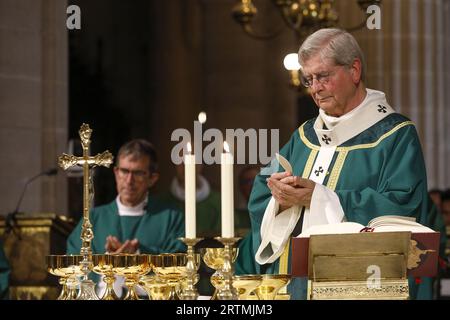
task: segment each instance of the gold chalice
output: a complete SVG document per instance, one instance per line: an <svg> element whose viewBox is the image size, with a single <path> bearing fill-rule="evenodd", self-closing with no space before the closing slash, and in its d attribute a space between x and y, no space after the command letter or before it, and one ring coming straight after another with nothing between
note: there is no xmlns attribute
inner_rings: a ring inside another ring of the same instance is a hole
<svg viewBox="0 0 450 320"><path fill-rule="evenodd" d="M144 254L115 254L111 255L112 259L112 269L115 275L125 276L125 284L128 288L126 296L125 295L124 300L140 300L135 290L135 286L138 282L139 277L144 275L148 273L151 269L150 259L150 255Z"/></svg>
<svg viewBox="0 0 450 320"><path fill-rule="evenodd" d="M214 274L210 278L211 284L214 286L215 290L211 300L216 300L217 294L219 290L223 284L223 280L224 278L221 272L224 264L224 248L203 248L199 250L203 257L203 260L208 267L215 270ZM231 263L234 263L238 255L239 249L234 247L232 250L232 259Z"/></svg>
<svg viewBox="0 0 450 320"><path fill-rule="evenodd" d="M171 296L172 290L172 286L165 281L160 279L155 275L148 275L144 276L139 279L139 285L142 286L148 295L150 300L168 300Z"/></svg>
<svg viewBox="0 0 450 320"><path fill-rule="evenodd" d="M178 294L180 290L187 275L187 255L184 253L171 253L173 254L166 253L168 254L152 255L152 262L153 270L158 278L168 283L172 288L172 292L170 298L170 300L178 299ZM196 269L198 268L200 260L200 256L198 253L194 255Z"/></svg>
<svg viewBox="0 0 450 320"><path fill-rule="evenodd" d="M276 300L276 297L279 290L289 284L292 275L286 274L263 274L262 277L262 282L255 290L256 295L258 296L259 300Z"/></svg>
<svg viewBox="0 0 450 320"><path fill-rule="evenodd" d="M290 294L286 293L278 293L275 298L275 300L290 300L291 297Z"/></svg>
<svg viewBox="0 0 450 320"><path fill-rule="evenodd" d="M59 282L62 286L61 292L57 299L60 300L75 300L77 296L77 289L78 281L77 276L84 275L81 271L79 263L82 259L82 255L47 255L46 258L47 269L49 273L59 277Z"/></svg>
<svg viewBox="0 0 450 320"><path fill-rule="evenodd" d="M119 300L119 298L116 294L114 290L113 286L115 279L113 268L113 262L112 255L108 254L93 254L92 257L93 267L93 271L98 274L104 276L104 281L106 284L106 289L101 299L104 300Z"/></svg>
<svg viewBox="0 0 450 320"><path fill-rule="evenodd" d="M233 281L232 283L233 287L235 287L238 292L239 298L239 300L251 300L250 296L255 289L262 284L262 279L263 279L262 275L236 275L233 277Z"/></svg>

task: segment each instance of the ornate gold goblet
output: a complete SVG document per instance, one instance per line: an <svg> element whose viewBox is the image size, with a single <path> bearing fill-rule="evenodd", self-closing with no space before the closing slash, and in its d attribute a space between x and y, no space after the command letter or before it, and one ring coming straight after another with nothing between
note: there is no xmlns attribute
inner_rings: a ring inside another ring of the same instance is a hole
<svg viewBox="0 0 450 320"><path fill-rule="evenodd" d="M172 290L172 286L165 281L161 280L155 275L148 275L142 276L139 280L139 285L142 286L148 295L150 300L169 300L171 296Z"/></svg>
<svg viewBox="0 0 450 320"><path fill-rule="evenodd" d="M224 277L221 272L224 264L224 248L203 248L199 250L203 257L203 260L208 267L215 270L214 274L210 278L211 284L214 286L215 290L211 300L216 300L218 291L223 284ZM238 255L239 249L237 248L232 248L232 263L234 263Z"/></svg>
<svg viewBox="0 0 450 320"><path fill-rule="evenodd" d="M144 275L148 273L151 269L150 259L150 255L144 254L113 254L112 257L112 269L115 275L125 276L125 284L128 290L124 300L140 300L135 290L135 286L138 282L139 277Z"/></svg>
<svg viewBox="0 0 450 320"><path fill-rule="evenodd" d="M47 255L46 258L47 269L49 273L59 277L59 282L62 286L61 292L57 299L60 300L75 300L77 296L77 289L78 281L77 276L83 275L79 264L82 259L82 255Z"/></svg>
<svg viewBox="0 0 450 320"><path fill-rule="evenodd" d="M175 300L179 299L178 295L180 290L182 289L182 285L187 275L187 255L184 253L173 253L171 254L167 254L153 255L151 260L153 268L153 270L158 278L168 283L172 288L170 300ZM198 268L200 260L200 255L195 253L194 257L196 268Z"/></svg>
<svg viewBox="0 0 450 320"><path fill-rule="evenodd" d="M101 300L119 300L119 299L114 290L113 286L115 279L113 268L113 262L112 255L108 254L93 254L92 257L93 267L93 271L98 274L104 276L104 281L106 284L106 288L105 292L101 298Z"/></svg>
<svg viewBox="0 0 450 320"><path fill-rule="evenodd" d="M250 296L253 291L259 286L261 285L263 279L262 275L235 275L233 278L233 284L232 282L233 287L235 287L238 292L239 298L239 300L250 300Z"/></svg>
<svg viewBox="0 0 450 320"><path fill-rule="evenodd" d="M262 277L262 282L255 290L256 295L258 296L259 300L275 300L276 296L280 289L289 284L292 275L286 274L263 274Z"/></svg>

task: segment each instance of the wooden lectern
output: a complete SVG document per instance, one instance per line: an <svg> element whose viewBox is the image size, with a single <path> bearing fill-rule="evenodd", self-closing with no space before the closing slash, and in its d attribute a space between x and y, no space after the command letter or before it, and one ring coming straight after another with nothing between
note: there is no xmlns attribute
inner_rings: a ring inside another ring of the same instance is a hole
<svg viewBox="0 0 450 320"><path fill-rule="evenodd" d="M5 219L0 217L0 237L3 239L5 252L11 269L9 294L10 292L10 298L15 300L56 299L60 290L56 277L51 275L47 272L45 259L46 255L55 254L65 254L66 250L66 239L75 226L74 221L64 216L48 213L43 213L31 215L19 214L16 217L16 227L13 232L5 233L6 228Z"/></svg>
<svg viewBox="0 0 450 320"><path fill-rule="evenodd" d="M408 276L432 276L436 274L439 243L439 233L410 234L412 232L369 232L367 233L313 235L309 238L292 238L292 268L291 272L294 277L308 277L308 299L409 299Z"/></svg>

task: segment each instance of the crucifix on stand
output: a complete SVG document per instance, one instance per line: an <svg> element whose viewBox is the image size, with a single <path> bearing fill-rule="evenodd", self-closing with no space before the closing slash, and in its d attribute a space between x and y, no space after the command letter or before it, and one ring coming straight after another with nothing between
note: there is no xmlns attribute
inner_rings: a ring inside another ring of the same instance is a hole
<svg viewBox="0 0 450 320"><path fill-rule="evenodd" d="M79 130L79 134L84 154L80 157L63 153L63 155L59 157L58 162L59 166L65 170L73 166L79 165L83 167L83 219L81 235L82 244L80 253L83 257L80 265L83 276L80 287L80 291L77 297L78 300L99 300L95 293L95 283L87 278L90 272L92 264L92 255L91 242L94 236L89 217L90 210L89 206L93 195L93 189L92 178L89 171L90 167L100 166L109 167L113 161L113 157L109 150L92 157L89 155L90 139L92 132L88 124L83 123Z"/></svg>

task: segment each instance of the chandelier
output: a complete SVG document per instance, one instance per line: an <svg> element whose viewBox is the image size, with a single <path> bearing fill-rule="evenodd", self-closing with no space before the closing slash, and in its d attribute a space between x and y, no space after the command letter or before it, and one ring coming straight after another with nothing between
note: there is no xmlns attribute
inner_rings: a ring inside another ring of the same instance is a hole
<svg viewBox="0 0 450 320"><path fill-rule="evenodd" d="M283 31L286 26L293 30L299 38L303 38L307 35L321 28L337 26L339 16L335 8L335 0L272 0L272 2L279 12L284 24L282 27L267 33L258 33L252 28L252 23L258 11L252 0L239 0L232 10L232 16L242 27L245 32L252 37L261 40L273 38L277 36ZM366 12L369 6L375 4L379 4L382 0L355 0L363 12ZM348 31L354 31L360 29L365 26L367 20L363 20L360 24L350 27L343 27Z"/></svg>

